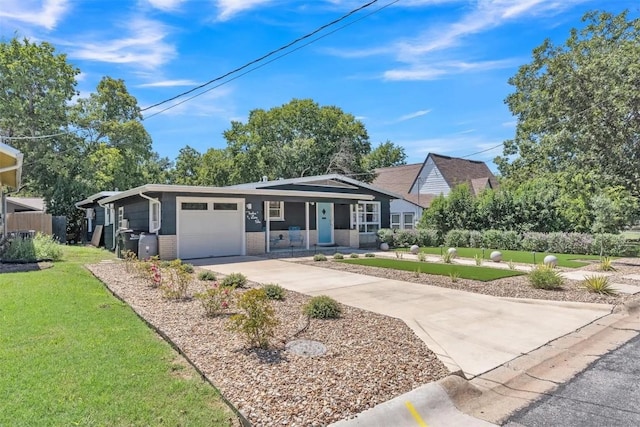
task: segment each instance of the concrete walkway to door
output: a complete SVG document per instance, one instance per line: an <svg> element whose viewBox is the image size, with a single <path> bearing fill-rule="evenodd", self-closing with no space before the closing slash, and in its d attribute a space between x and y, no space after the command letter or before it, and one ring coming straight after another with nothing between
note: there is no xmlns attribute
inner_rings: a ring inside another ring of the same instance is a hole
<svg viewBox="0 0 640 427"><path fill-rule="evenodd" d="M612 307L604 304L595 304L502 298L438 287L405 282L299 264L294 262L254 257L228 257L214 259L194 260L193 264L224 274L240 272L253 281L261 283L277 283L288 289L309 295L329 295L344 304L402 319L452 371L462 370L468 378L475 377L610 313Z"/></svg>

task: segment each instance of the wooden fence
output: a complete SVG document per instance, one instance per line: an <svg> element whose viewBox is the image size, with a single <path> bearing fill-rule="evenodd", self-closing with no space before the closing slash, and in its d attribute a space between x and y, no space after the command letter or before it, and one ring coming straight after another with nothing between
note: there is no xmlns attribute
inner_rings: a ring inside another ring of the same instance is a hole
<svg viewBox="0 0 640 427"><path fill-rule="evenodd" d="M40 232L48 235L52 235L52 215L40 212L21 212L19 213L9 213L6 215L7 219L7 232L31 231Z"/></svg>

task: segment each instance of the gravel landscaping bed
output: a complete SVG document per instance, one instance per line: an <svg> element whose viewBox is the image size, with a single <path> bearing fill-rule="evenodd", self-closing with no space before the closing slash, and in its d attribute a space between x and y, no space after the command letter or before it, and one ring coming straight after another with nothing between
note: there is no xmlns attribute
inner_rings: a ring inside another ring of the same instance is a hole
<svg viewBox="0 0 640 427"><path fill-rule="evenodd" d="M310 297L287 290L286 300L273 302L280 323L272 350L248 350L243 340L226 329L227 316L206 317L199 301L194 299L171 301L163 298L161 290L150 287L145 280L125 271L123 262L113 261L87 266L111 291L128 304L142 317L169 338L252 424L258 426L319 426L354 416L363 411L422 385L448 376L448 370L415 334L401 320L342 305L342 317L334 320L311 320L306 329L307 320L301 313L302 306ZM285 349L285 344L295 340L315 340L327 347L323 356L301 356ZM195 280L189 287L190 296L202 290L212 283Z"/></svg>
<svg viewBox="0 0 640 427"><path fill-rule="evenodd" d="M535 299L613 304L620 304L631 296L624 294L609 296L591 293L582 288L580 281L572 280L566 280L562 290L546 290L533 288L528 281L526 275L506 278L487 282L483 282L459 278L454 283L449 276L430 275L423 273L418 275L414 272L337 262L328 256L328 260L319 262L299 259L289 259L289 261L338 270L409 282L436 286L502 297ZM640 259L618 259L613 264L616 269L610 279L612 283L623 283L640 286L640 281L621 277L630 274L640 274ZM594 271L598 268L597 264L593 264L581 269ZM559 269L565 271L569 271L572 269Z"/></svg>

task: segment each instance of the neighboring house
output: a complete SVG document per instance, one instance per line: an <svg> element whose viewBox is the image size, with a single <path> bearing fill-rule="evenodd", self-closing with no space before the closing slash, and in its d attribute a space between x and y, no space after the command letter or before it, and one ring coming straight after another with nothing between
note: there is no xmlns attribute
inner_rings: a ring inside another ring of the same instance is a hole
<svg viewBox="0 0 640 427"><path fill-rule="evenodd" d="M392 193L340 175L325 175L283 180L269 181L225 187L209 187L149 184L128 190L99 200L99 205L112 209L115 230L131 230L156 235L159 255L163 259L179 258L184 259L237 255L257 255L266 253L275 248L327 246L337 245L357 248L363 245L376 244L376 230L389 227L389 200L399 197Z"/></svg>
<svg viewBox="0 0 640 427"><path fill-rule="evenodd" d="M108 249L112 250L115 249L115 234L113 206L100 206L99 201L107 197L113 196L119 193L118 191L105 191L96 193L75 204L76 208L81 209L85 211L86 229L86 235L82 237L91 242L96 227L102 225L102 235L98 243L98 246L104 245Z"/></svg>
<svg viewBox="0 0 640 427"><path fill-rule="evenodd" d="M34 212L45 212L45 203L42 198L22 197L12 197L10 196L6 198L7 213Z"/></svg>
<svg viewBox="0 0 640 427"><path fill-rule="evenodd" d="M412 229L422 216L423 210L429 207L432 200L441 194L446 196L456 186L466 182L475 196L479 194L486 188L497 188L499 182L484 162L446 156L430 153L422 163L375 169L377 176L373 182L374 186L399 194L403 198L391 201L390 206L390 227L397 229Z"/></svg>

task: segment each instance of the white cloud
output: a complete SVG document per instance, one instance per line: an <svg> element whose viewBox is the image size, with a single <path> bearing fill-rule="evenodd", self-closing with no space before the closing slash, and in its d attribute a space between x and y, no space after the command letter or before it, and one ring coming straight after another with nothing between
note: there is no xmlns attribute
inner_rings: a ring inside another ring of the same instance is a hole
<svg viewBox="0 0 640 427"><path fill-rule="evenodd" d="M220 87L205 93L192 99L188 100L191 95L181 98L169 103L159 106L144 113L145 117L154 120L159 117L149 117L169 107L172 107L161 113L160 116L180 116L189 115L187 116L216 117L226 119L233 116L231 104L233 99L231 96L235 90L232 87L227 86Z"/></svg>
<svg viewBox="0 0 640 427"><path fill-rule="evenodd" d="M274 0L217 0L217 7L219 11L218 16L219 21L225 21L231 19L235 15L243 11L255 8L262 5L265 5L272 2Z"/></svg>
<svg viewBox="0 0 640 427"><path fill-rule="evenodd" d="M199 84L195 81L182 79L183 80L165 80L142 84L137 85L136 87L144 88L147 87L168 87L191 86L195 86Z"/></svg>
<svg viewBox="0 0 640 427"><path fill-rule="evenodd" d="M49 30L53 29L68 10L70 5L70 0L46 0L42 1L24 0L3 0L0 9L0 18L7 18L29 24L43 27Z"/></svg>
<svg viewBox="0 0 640 427"><path fill-rule="evenodd" d="M79 44L71 45L69 56L75 58L101 62L139 65L143 68L153 69L167 62L175 56L175 47L169 44L164 40L167 33L164 25L155 21L137 18L128 21L124 30L132 33L122 38L109 38L105 40L95 40Z"/></svg>
<svg viewBox="0 0 640 427"><path fill-rule="evenodd" d="M179 7L185 0L147 0L149 4L155 8L165 11L173 11L178 9Z"/></svg>
<svg viewBox="0 0 640 427"><path fill-rule="evenodd" d="M429 113L433 110L430 109L426 110L421 110L399 117L396 121L396 123L405 121L409 120L429 114Z"/></svg>
<svg viewBox="0 0 640 427"><path fill-rule="evenodd" d="M517 64L515 60L497 60L495 61L480 61L476 62L460 61L444 61L440 62L435 65L425 64L413 64L406 68L399 68L386 71L383 75L384 79L397 81L402 80L435 80L445 76L470 72L486 71L491 70L511 67Z"/></svg>
<svg viewBox="0 0 640 427"><path fill-rule="evenodd" d="M471 155L470 160L483 159L492 159L498 154L502 146L501 140L491 139L487 139L481 136L467 136L455 135L423 139L396 142L400 145L404 147L410 161L418 161L425 158L428 153L442 154L457 157L467 156Z"/></svg>

